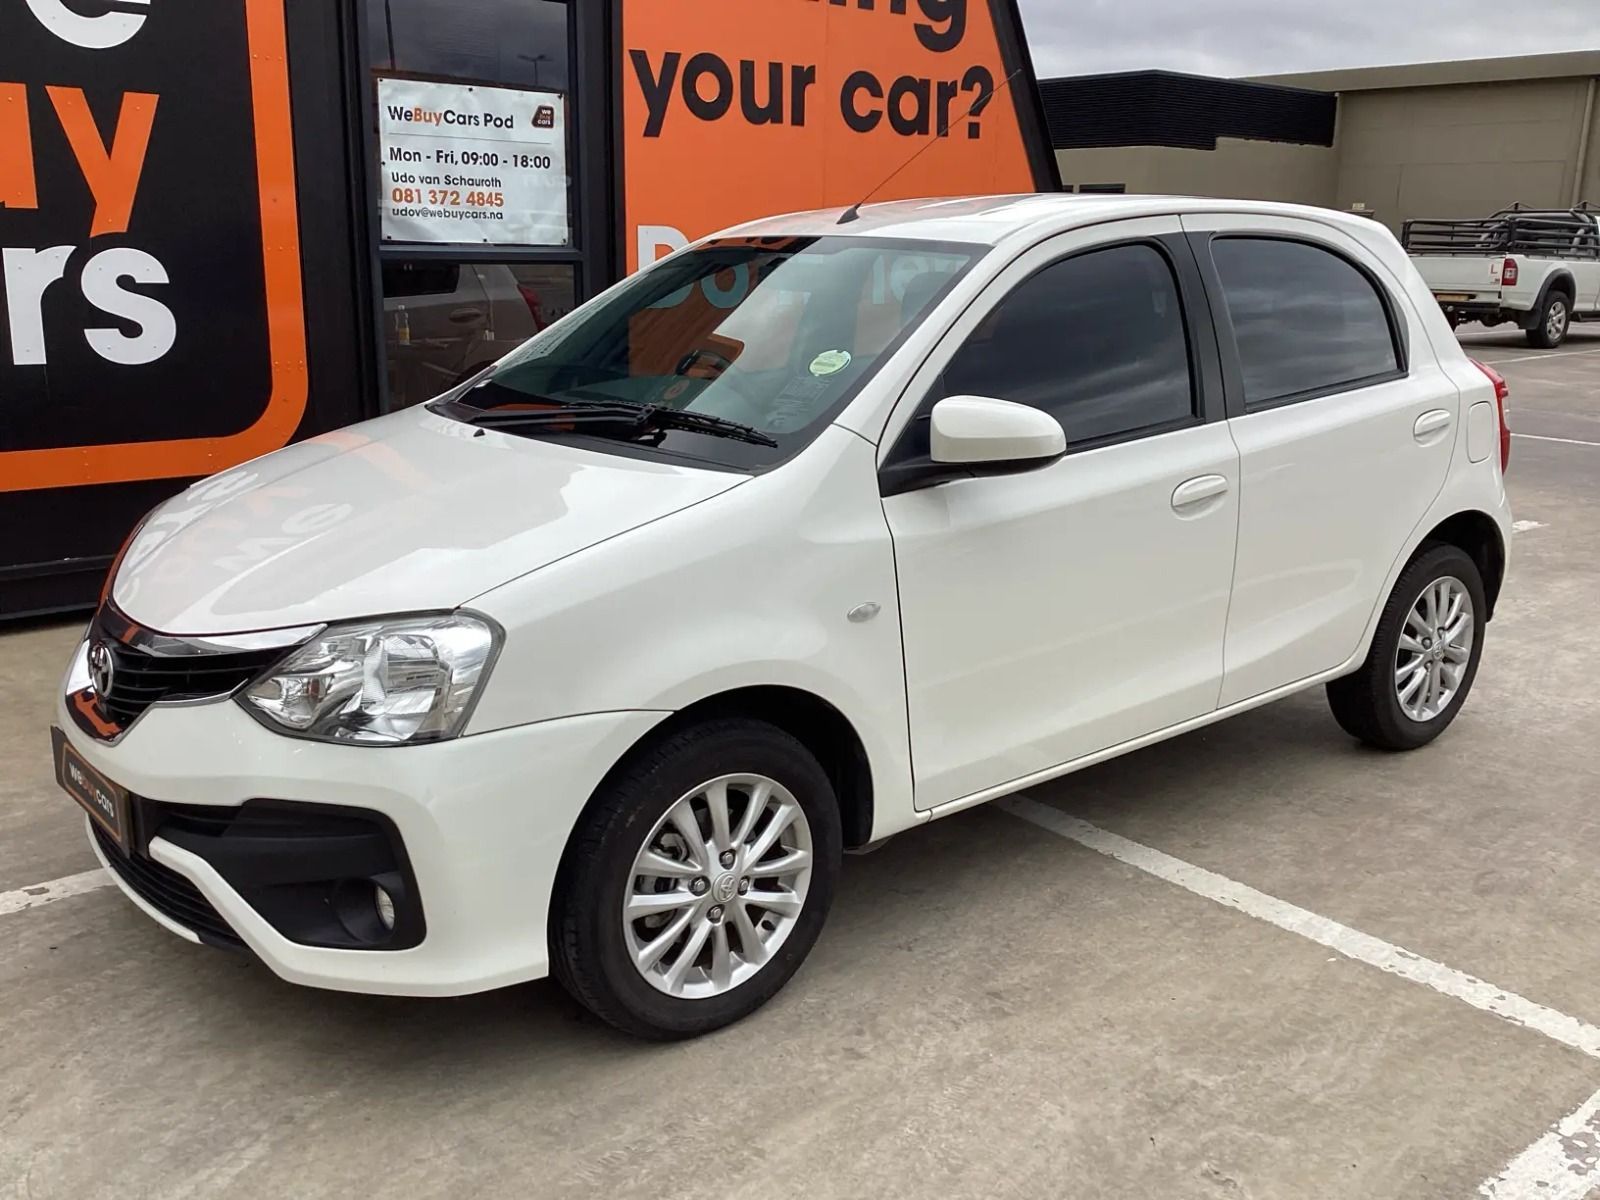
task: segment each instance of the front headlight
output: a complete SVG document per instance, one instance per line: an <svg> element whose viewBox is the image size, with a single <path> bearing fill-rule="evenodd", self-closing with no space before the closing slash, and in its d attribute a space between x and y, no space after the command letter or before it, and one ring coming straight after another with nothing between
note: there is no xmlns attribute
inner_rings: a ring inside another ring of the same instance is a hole
<svg viewBox="0 0 1600 1200"><path fill-rule="evenodd" d="M366 745L410 744L452 738L460 732L497 651L500 631L484 618L459 613L439 616L386 620L330 627L306 643L243 693L240 699L247 709L281 732L317 740Z"/></svg>

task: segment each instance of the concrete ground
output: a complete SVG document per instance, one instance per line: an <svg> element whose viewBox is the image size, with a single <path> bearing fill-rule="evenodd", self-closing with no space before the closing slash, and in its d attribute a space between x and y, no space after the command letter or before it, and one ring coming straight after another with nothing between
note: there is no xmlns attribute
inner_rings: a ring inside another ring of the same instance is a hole
<svg viewBox="0 0 1600 1200"><path fill-rule="evenodd" d="M22 890L92 869L78 813L52 783L46 731L51 696L76 628L41 625L0 635L0 1194L22 1197L460 1195L659 1197L1362 1197L1580 1197L1598 1183L1600 1056L1599 905L1600 657L1600 335L1579 331L1562 353L1537 354L1515 336L1467 330L1462 337L1511 380L1517 431L1510 485L1524 531L1474 694L1453 730L1430 750L1398 758L1365 751L1340 734L1316 691L1036 790L1032 798L1109 833L1118 860L996 807L967 813L848 862L832 919L810 962L779 999L746 1023L690 1045L642 1046L593 1023L549 983L448 1002L376 999L295 989L244 959L177 941L107 888L24 909Z"/></svg>

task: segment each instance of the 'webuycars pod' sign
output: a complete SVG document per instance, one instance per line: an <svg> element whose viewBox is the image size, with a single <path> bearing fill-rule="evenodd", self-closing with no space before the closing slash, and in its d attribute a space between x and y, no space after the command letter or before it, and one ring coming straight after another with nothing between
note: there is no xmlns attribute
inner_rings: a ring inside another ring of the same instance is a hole
<svg viewBox="0 0 1600 1200"><path fill-rule="evenodd" d="M857 202L921 150L927 150L876 193L873 199L1054 189L1058 184L1013 0L733 0L622 0L623 183L628 264L632 270L693 239L739 221L780 212Z"/></svg>
<svg viewBox="0 0 1600 1200"><path fill-rule="evenodd" d="M126 0L115 7L64 0L0 0L0 493L204 475L283 445L295 434L306 408L308 379L283 0Z"/></svg>

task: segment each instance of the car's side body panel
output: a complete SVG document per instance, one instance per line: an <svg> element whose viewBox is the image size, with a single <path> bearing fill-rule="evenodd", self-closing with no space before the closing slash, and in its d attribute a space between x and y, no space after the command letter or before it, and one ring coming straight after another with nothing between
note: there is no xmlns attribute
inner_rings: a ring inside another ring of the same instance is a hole
<svg viewBox="0 0 1600 1200"><path fill-rule="evenodd" d="M1055 463L1018 475L965 480L885 497L899 575L917 808L926 809L1215 709L1234 555L1238 455L1221 419L1221 395L1206 395L1203 355L1190 361L1196 411L1188 427L1128 434L1115 444L1080 449ZM919 370L889 425L898 438L935 379L1022 282L1051 267L1109 247L1141 245L1180 233L1175 217L1100 224L1059 234L1017 255L961 314ZM1212 334L1198 286L1185 308L1191 348L1203 347ZM1201 479L1214 482L1215 492L1192 504L1175 503L1185 485ZM1181 266L1188 249L1180 240L1175 249Z"/></svg>
<svg viewBox="0 0 1600 1200"><path fill-rule="evenodd" d="M1323 223L1243 214L1217 214L1184 218L1202 256L1208 254L1215 238L1267 237L1325 250L1368 272L1395 321L1405 368L1400 376L1246 412L1242 398L1230 394L1231 428L1241 456L1240 528L1226 646L1226 674L1219 703L1225 707L1336 667L1354 653L1374 598L1392 560L1443 486L1461 421L1460 389L1441 366L1412 298L1393 270L1354 239ZM1208 272L1231 393L1241 388L1225 296L1215 272Z"/></svg>

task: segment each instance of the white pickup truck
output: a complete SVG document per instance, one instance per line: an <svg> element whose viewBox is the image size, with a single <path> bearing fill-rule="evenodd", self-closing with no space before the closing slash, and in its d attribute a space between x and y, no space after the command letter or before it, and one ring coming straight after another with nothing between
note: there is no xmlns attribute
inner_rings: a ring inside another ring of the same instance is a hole
<svg viewBox="0 0 1600 1200"><path fill-rule="evenodd" d="M1534 210L1516 206L1480 220L1411 220L1403 225L1402 242L1453 326L1475 321L1492 326L1510 322L1524 330L1531 346L1553 349L1563 342L1573 321L1600 319L1600 213L1585 205L1569 210Z"/></svg>

